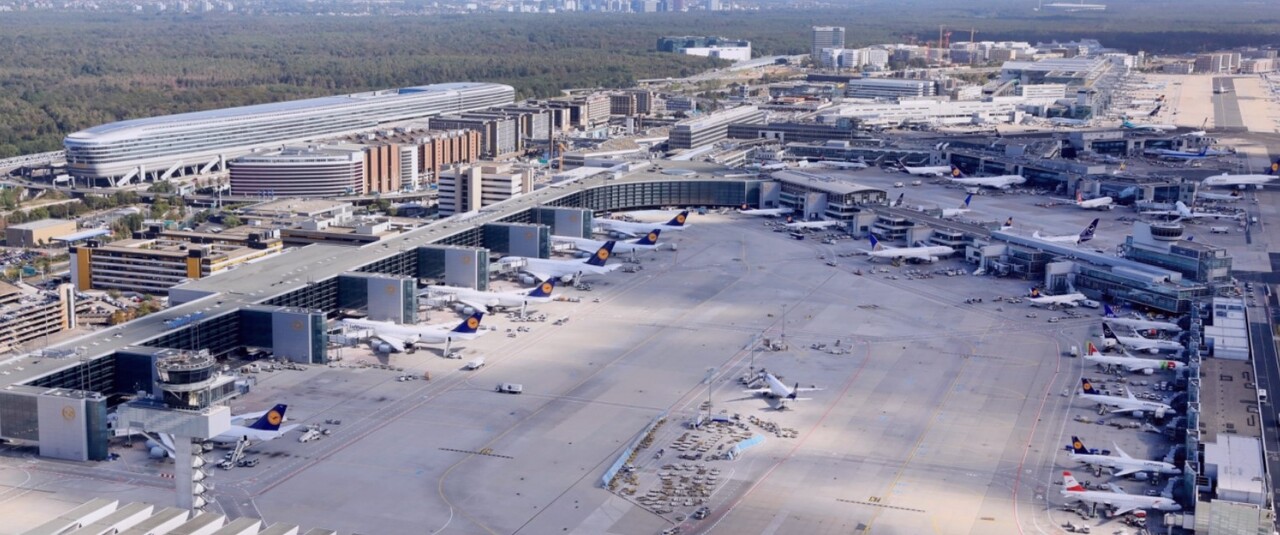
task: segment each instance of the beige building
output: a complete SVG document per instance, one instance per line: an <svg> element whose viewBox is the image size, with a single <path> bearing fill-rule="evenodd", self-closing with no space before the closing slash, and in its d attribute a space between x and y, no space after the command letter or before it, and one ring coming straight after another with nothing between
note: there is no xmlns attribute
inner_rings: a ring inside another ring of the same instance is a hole
<svg viewBox="0 0 1280 535"><path fill-rule="evenodd" d="M47 245L51 243L53 238L75 233L77 229L75 220L45 219L37 221L10 226L6 228L6 245L13 247L34 247Z"/></svg>
<svg viewBox="0 0 1280 535"><path fill-rule="evenodd" d="M438 205L440 217L444 217L480 209L528 192L532 190L532 171L516 169L509 164L502 164L491 162L484 162L476 164L451 168L440 173Z"/></svg>
<svg viewBox="0 0 1280 535"><path fill-rule="evenodd" d="M71 285L60 285L54 292L44 291L22 283L14 284L0 282L0 351L12 351L19 345L72 328L76 326L76 306L75 293Z"/></svg>
<svg viewBox="0 0 1280 535"><path fill-rule="evenodd" d="M154 227L146 231L135 233L135 238L104 244L94 241L70 247L72 283L77 290L98 289L114 289L154 294L167 294L169 288L183 282L202 278L231 269L238 265L280 252L284 246L277 230L240 227L219 233L164 231Z"/></svg>

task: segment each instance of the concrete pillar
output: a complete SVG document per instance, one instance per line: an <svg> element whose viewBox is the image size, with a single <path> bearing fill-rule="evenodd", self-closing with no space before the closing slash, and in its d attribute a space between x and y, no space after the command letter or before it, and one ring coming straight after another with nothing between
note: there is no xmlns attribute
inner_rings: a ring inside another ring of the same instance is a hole
<svg viewBox="0 0 1280 535"><path fill-rule="evenodd" d="M194 481L193 475L194 471L193 464L193 445L191 437L174 437L175 454L174 459L174 473L176 497L176 507L187 510L192 510L194 499L193 493Z"/></svg>

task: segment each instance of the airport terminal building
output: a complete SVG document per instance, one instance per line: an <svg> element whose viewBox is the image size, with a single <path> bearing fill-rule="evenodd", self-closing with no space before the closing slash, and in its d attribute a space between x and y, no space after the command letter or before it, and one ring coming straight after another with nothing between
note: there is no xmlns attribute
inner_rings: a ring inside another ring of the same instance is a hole
<svg viewBox="0 0 1280 535"><path fill-rule="evenodd" d="M512 104L515 90L507 85L483 83L447 83L189 113L129 120L101 125L68 135L64 140L68 172L78 177L111 179L120 184L146 175L164 179L176 174L221 169L229 159L249 153L255 149L296 143L374 129L381 125Z"/></svg>

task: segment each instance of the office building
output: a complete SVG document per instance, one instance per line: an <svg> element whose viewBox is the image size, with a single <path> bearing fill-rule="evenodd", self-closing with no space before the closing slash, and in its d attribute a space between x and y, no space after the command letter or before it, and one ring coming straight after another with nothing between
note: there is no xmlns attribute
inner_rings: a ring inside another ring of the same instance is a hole
<svg viewBox="0 0 1280 535"><path fill-rule="evenodd" d="M189 113L109 123L71 134L64 140L68 172L78 177L109 178L124 182L144 174L162 178L186 172L206 172L235 157L250 153L255 148L272 147L375 129L380 125L415 120L447 113L455 113L513 103L515 90L507 85L475 83L451 83Z"/></svg>
<svg viewBox="0 0 1280 535"><path fill-rule="evenodd" d="M834 49L843 49L845 46L845 27L823 26L812 27L811 52L811 57L818 59L823 48Z"/></svg>
<svg viewBox="0 0 1280 535"><path fill-rule="evenodd" d="M1154 224L1138 221L1133 224L1132 234L1126 238L1123 249L1126 258L1178 272L1188 280L1205 283L1212 283L1229 281L1232 261L1226 250L1203 242L1182 240L1183 228L1180 224Z"/></svg>
<svg viewBox="0 0 1280 535"><path fill-rule="evenodd" d="M928 98L905 100L898 102L876 102L845 104L829 112L825 112L819 117L820 122L833 122L842 117L853 118L867 126L892 126L911 123L972 124L979 122L1016 122L1022 120L1023 114L1018 107L1025 101L1020 97L997 97L984 101L951 101L938 98Z"/></svg>
<svg viewBox="0 0 1280 535"><path fill-rule="evenodd" d="M515 169L511 165L485 162L469 165L458 165L440 172L438 205L440 217L445 217L480 209L528 192L532 190L532 173L528 170Z"/></svg>
<svg viewBox="0 0 1280 535"><path fill-rule="evenodd" d="M637 98L635 94L631 93L610 95L610 115L631 116L637 115Z"/></svg>
<svg viewBox="0 0 1280 535"><path fill-rule="evenodd" d="M92 241L70 247L72 283L77 290L99 289L106 290L114 289L152 294L167 294L169 288L189 280L195 280L228 270L238 265L281 252L283 245L276 230L241 227L218 233L167 231L154 226L135 233L134 238L107 243Z"/></svg>
<svg viewBox="0 0 1280 535"><path fill-rule="evenodd" d="M751 59L752 55L752 50L749 43L743 46L723 46L693 47L683 48L679 51L686 55L690 55L720 59L731 61L746 61Z"/></svg>
<svg viewBox="0 0 1280 535"><path fill-rule="evenodd" d="M45 219L21 224L10 225L5 229L6 245L10 247L37 247L51 244L54 238L62 236L74 234L77 229L76 221L72 220L50 219Z"/></svg>
<svg viewBox="0 0 1280 535"><path fill-rule="evenodd" d="M424 183L432 183L436 182L442 169L455 164L472 163L480 160L480 133L474 130L462 129L444 131L433 131L423 138L418 152L420 157L419 168Z"/></svg>
<svg viewBox="0 0 1280 535"><path fill-rule="evenodd" d="M70 284L59 285L55 291L44 291L23 283L13 284L0 282L0 351L8 352L15 350L16 346L37 340L43 337L76 327L76 303L74 290Z"/></svg>
<svg viewBox="0 0 1280 535"><path fill-rule="evenodd" d="M1194 68L1196 73L1209 74L1226 74L1233 73L1241 67L1241 54L1238 52L1220 52L1216 53L1204 54L1197 55L1194 61Z"/></svg>
<svg viewBox="0 0 1280 535"><path fill-rule="evenodd" d="M513 117L505 116L473 116L451 115L433 118L430 123L433 128L442 129L464 129L473 130L479 133L479 145L481 157L493 159L512 155L523 145L519 137L517 121Z"/></svg>
<svg viewBox="0 0 1280 535"><path fill-rule="evenodd" d="M795 170L773 172L770 177L781 185L776 191L770 188L762 190L761 206L774 205L791 208L804 219L823 219L845 221L852 221L856 214L861 212L861 206L886 203L887 194L885 190L863 185L853 181L854 175L840 171L824 171L820 173L811 173Z"/></svg>
<svg viewBox="0 0 1280 535"><path fill-rule="evenodd" d="M231 194L236 195L262 195L286 197L328 197L366 193L366 181L365 152L363 147L351 145L288 147L272 152L240 157L229 163Z"/></svg>
<svg viewBox="0 0 1280 535"><path fill-rule="evenodd" d="M658 39L656 47L659 52L679 53L682 49L693 48L724 47L750 47L750 42L745 40L731 39L715 36L663 36Z"/></svg>
<svg viewBox="0 0 1280 535"><path fill-rule="evenodd" d="M804 122L734 123L729 126L728 137L732 139L772 139L783 143L800 142L824 142L836 140L851 140L864 137L867 135L858 129L856 121L849 119L845 119L828 123Z"/></svg>
<svg viewBox="0 0 1280 535"><path fill-rule="evenodd" d="M932 97L938 94L936 81L928 80L881 78L855 78L848 81L846 85L845 96L852 98L892 98L915 97Z"/></svg>
<svg viewBox="0 0 1280 535"><path fill-rule="evenodd" d="M1070 87L1090 86L1113 65L1103 58L1089 57L1079 57L1077 58L1056 58L1037 61L1007 61L1002 64L1000 82L1015 80L1021 85L1042 84L1063 84ZM998 58L993 54L993 60Z"/></svg>
<svg viewBox="0 0 1280 535"><path fill-rule="evenodd" d="M730 124L755 124L764 122L764 114L755 106L749 105L715 112L697 118L683 120L677 123L670 131L669 144L672 149L690 149L700 147L718 142L728 137L728 129Z"/></svg>

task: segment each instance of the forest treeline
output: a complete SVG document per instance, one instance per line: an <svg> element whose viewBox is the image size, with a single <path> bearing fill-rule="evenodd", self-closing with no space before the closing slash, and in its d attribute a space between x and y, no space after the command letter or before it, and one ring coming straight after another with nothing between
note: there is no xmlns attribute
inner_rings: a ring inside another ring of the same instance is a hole
<svg viewBox="0 0 1280 535"><path fill-rule="evenodd" d="M1216 7L1212 10L1162 9L1144 4L1116 6L1103 14L1047 16L1030 12L1023 3L995 0L973 2L917 5L898 2L858 2L843 10L625 15L584 13L415 17L253 17L225 15L144 15L52 13L5 13L0 20L0 117L0 157L59 149L65 134L101 123L131 118L421 84L457 81L487 81L514 85L520 98L553 96L570 87L630 87L637 79L685 76L718 65L714 60L654 52L655 41L661 35L718 35L751 40L758 55L808 53L810 25L831 24L847 26L849 46L900 41L907 34L935 40L939 23L954 29L953 40L967 39L968 27L977 28L978 39L1048 40L1093 37L1110 46L1156 53L1186 52L1269 42L1280 19L1280 8L1273 6Z"/></svg>

